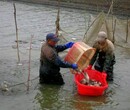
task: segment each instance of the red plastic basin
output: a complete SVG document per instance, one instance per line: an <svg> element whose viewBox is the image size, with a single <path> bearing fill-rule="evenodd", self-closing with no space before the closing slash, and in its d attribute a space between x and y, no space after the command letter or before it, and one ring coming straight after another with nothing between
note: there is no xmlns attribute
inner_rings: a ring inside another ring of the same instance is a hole
<svg viewBox="0 0 130 110"><path fill-rule="evenodd" d="M108 88L108 84L106 80L107 75L103 73L101 73L95 70L89 70L85 69L84 71L88 73L90 79L93 79L97 81L101 82L102 85L98 87L96 86L92 86L81 84L80 81L84 78L83 74L75 74L75 82L77 86L77 90L80 95L96 96L100 96L104 94L104 91Z"/></svg>

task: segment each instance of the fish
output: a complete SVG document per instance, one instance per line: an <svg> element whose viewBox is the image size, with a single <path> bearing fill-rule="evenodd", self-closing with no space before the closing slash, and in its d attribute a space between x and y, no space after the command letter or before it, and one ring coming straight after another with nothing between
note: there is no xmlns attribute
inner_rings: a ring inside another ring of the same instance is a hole
<svg viewBox="0 0 130 110"><path fill-rule="evenodd" d="M82 84L90 86L95 86L99 87L102 86L101 82L94 80L95 79L90 79L88 83L84 77L80 82Z"/></svg>

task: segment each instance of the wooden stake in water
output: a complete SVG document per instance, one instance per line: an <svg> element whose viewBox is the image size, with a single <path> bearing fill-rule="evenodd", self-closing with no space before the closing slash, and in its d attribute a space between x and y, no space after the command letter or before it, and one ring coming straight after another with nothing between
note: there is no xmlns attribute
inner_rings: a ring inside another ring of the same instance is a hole
<svg viewBox="0 0 130 110"><path fill-rule="evenodd" d="M18 37L18 30L17 25L16 14L16 10L15 3L13 3L14 9L14 16L15 22L16 34L17 47L17 51L18 61L18 65L20 63L20 59L19 50Z"/></svg>
<svg viewBox="0 0 130 110"><path fill-rule="evenodd" d="M127 16L127 22L126 26L127 24L126 29L126 44L128 40L128 38L129 34L128 36L129 28L129 21Z"/></svg>
<svg viewBox="0 0 130 110"><path fill-rule="evenodd" d="M60 11L60 0L58 0L58 7L57 18L55 23L56 25L56 33L58 36L58 32L60 29L60 23L59 25L60 17L59 15Z"/></svg>
<svg viewBox="0 0 130 110"><path fill-rule="evenodd" d="M113 33L113 43L115 43L115 36L116 24L116 19L114 20Z"/></svg>
<svg viewBox="0 0 130 110"><path fill-rule="evenodd" d="M31 54L32 44L32 40L33 36L31 36L30 45L29 52L29 56L28 69L28 74L27 87L27 91L29 91L29 87L30 77L30 72L31 60Z"/></svg>

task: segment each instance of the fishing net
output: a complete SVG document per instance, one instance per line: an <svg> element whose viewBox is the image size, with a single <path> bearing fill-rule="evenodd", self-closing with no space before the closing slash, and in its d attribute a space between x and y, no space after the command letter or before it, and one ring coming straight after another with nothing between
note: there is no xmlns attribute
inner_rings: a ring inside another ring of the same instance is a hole
<svg viewBox="0 0 130 110"><path fill-rule="evenodd" d="M100 13L95 19L94 21L85 34L84 38L83 39L84 42L87 43L91 43L89 44L93 43L93 42L96 38L99 31L105 31L107 34L109 40L110 40L117 45L120 46L127 48L129 48L130 46L130 20L127 19L127 20L120 19L114 16L108 17L106 17L104 13Z"/></svg>
<svg viewBox="0 0 130 110"><path fill-rule="evenodd" d="M90 25L86 28L84 25L82 28L76 29L77 30L76 31L71 32L71 33L66 30L66 32L64 28L61 29L59 34L60 34L59 38L61 39L60 41L61 45L62 43L66 43L68 41L77 41L81 40L87 44L89 44L91 47L93 43L97 37L99 31L105 31L107 33L108 39L112 41L115 45L120 46L126 48L130 48L130 21L129 19L125 19L117 18L117 17L112 15L108 16L104 13L102 12L100 13L96 16L96 17L92 15L90 16L90 20L88 20L88 21ZM78 30L80 31L84 31L84 36L80 36L76 38L72 35L77 34L78 34L78 33L77 29ZM84 23L85 25L85 20ZM71 36L73 37L70 37Z"/></svg>

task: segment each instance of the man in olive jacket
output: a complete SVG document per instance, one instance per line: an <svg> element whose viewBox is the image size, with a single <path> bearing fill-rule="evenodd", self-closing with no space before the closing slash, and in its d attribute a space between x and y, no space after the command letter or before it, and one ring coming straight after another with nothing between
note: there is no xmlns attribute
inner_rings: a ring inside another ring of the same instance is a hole
<svg viewBox="0 0 130 110"><path fill-rule="evenodd" d="M109 40L107 39L107 35L104 31L100 31L98 34L98 38L97 38L95 43L94 43L93 47L96 48L96 51L93 57L90 62L90 66L89 64L88 69L92 69L92 65L94 65L94 68L99 71L102 72L106 73L107 75L107 80L112 81L113 81L113 65L115 64L115 60L114 47L113 43Z"/></svg>

